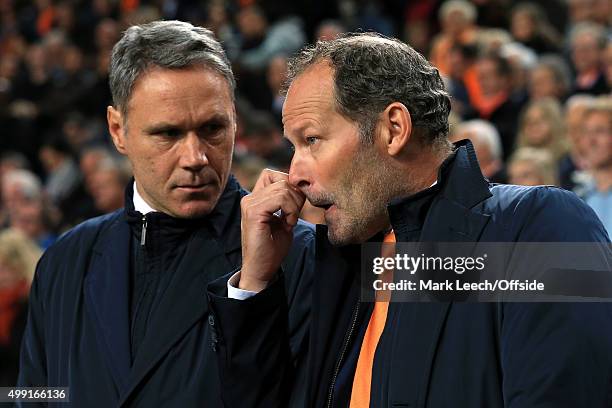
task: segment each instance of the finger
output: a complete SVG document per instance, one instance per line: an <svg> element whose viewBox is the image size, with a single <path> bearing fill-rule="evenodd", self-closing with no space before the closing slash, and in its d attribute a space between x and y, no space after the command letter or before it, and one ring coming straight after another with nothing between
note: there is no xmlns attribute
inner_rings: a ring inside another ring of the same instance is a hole
<svg viewBox="0 0 612 408"><path fill-rule="evenodd" d="M248 201L244 201L243 209L246 211L246 216L251 219L255 218L264 223L274 223L281 222L286 223L292 226L296 224L302 207L305 200L294 192L286 189L276 189L278 190L266 192L266 194L255 197ZM281 215L276 214L280 209Z"/></svg>
<svg viewBox="0 0 612 408"><path fill-rule="evenodd" d="M255 192L274 183L281 181L288 181L288 174L286 173L266 168L262 172L252 191Z"/></svg>
<svg viewBox="0 0 612 408"><path fill-rule="evenodd" d="M286 180L282 180L273 183L269 185L258 190L245 197L250 197L246 200L256 202L270 196L275 194L279 191L284 191L288 194L292 196L296 203L298 203L301 207L306 200L306 196L298 189L294 187Z"/></svg>
<svg viewBox="0 0 612 408"><path fill-rule="evenodd" d="M294 216L296 217L290 216L288 220L293 226L296 222L300 212L305 202L306 198L302 192L293 188L287 181L280 181L270 185L259 191L248 196L248 200L242 199L246 202L249 202L255 205L262 202L267 202L272 199L272 207L276 207L275 212L281 210L281 204L285 197L286 196L295 203L298 213ZM282 215L283 218L289 215L284 209L281 214L274 214L278 217Z"/></svg>

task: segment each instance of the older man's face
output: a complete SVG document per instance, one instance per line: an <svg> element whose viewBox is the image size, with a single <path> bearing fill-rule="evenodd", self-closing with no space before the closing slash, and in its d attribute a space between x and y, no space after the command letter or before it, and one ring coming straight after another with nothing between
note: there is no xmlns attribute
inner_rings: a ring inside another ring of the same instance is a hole
<svg viewBox="0 0 612 408"><path fill-rule="evenodd" d="M138 191L145 201L156 210L178 218L193 218L207 215L215 206L226 184L230 170L235 130L235 113L230 89L226 80L214 71L201 68L171 70L159 68L151 70L140 77L134 86L127 110L128 117L125 125L121 113L109 107L108 116L109 128L117 149L128 157L132 165Z"/></svg>
<svg viewBox="0 0 612 408"><path fill-rule="evenodd" d="M584 132L588 145L586 154L587 166L591 169L596 170L608 168L612 165L612 119L608 113L596 111L590 113L585 117Z"/></svg>
<svg viewBox="0 0 612 408"><path fill-rule="evenodd" d="M360 142L358 125L338 113L334 106L334 94L333 71L326 63L318 63L294 80L288 92L283 111L284 134L296 148L289 173L289 181L303 192L312 204L325 210L325 220L328 227L328 236L332 244L339 245L364 241L382 229L387 223L386 206L388 199L385 187L384 158L378 145L365 146Z"/></svg>

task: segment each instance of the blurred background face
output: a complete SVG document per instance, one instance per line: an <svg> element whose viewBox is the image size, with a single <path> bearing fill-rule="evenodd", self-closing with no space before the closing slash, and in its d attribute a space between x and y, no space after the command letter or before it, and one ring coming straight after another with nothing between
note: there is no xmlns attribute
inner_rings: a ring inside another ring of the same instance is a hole
<svg viewBox="0 0 612 408"><path fill-rule="evenodd" d="M476 65L478 81L485 96L493 96L500 92L507 90L508 84L508 79L499 74L495 61L488 58L478 60Z"/></svg>
<svg viewBox="0 0 612 408"><path fill-rule="evenodd" d="M554 73L548 68L544 66L539 66L530 71L529 76L529 91L531 99L534 100L541 99L546 97L559 98L561 93L560 85L555 77Z"/></svg>
<svg viewBox="0 0 612 408"><path fill-rule="evenodd" d="M612 167L612 118L607 112L591 112L585 117L584 126L584 130L585 138L589 144L586 152L586 158L589 169L595 170Z"/></svg>
<svg viewBox="0 0 612 408"><path fill-rule="evenodd" d="M584 72L590 70L594 70L599 68L601 53L595 37L588 33L584 33L577 36L572 45L572 60L575 67L578 72Z"/></svg>
<svg viewBox="0 0 612 408"><path fill-rule="evenodd" d="M459 10L451 10L445 18L441 21L444 32L453 37L457 36L463 32L469 25L469 23L463 12Z"/></svg>
<svg viewBox="0 0 612 408"><path fill-rule="evenodd" d="M567 131L567 135L570 141L570 144L574 158L580 161L584 159L590 143L584 134L584 122L585 106L574 106L567 111L565 117L565 122Z"/></svg>
<svg viewBox="0 0 612 408"><path fill-rule="evenodd" d="M123 207L124 199L124 183L118 171L110 169L96 171L93 175L90 182L90 191L94 199L94 202L97 209L105 213L111 212Z"/></svg>
<svg viewBox="0 0 612 408"><path fill-rule="evenodd" d="M524 11L518 11L513 13L511 21L511 32L513 37L519 41L526 41L530 39L534 36L535 32L535 23L530 14Z"/></svg>
<svg viewBox="0 0 612 408"><path fill-rule="evenodd" d="M501 168L500 160L494 157L488 144L482 141L475 135L470 132L464 132L453 138L452 142L455 142L466 138L471 140L475 149L480 168L482 173L485 177L490 178Z"/></svg>
<svg viewBox="0 0 612 408"><path fill-rule="evenodd" d="M16 209L11 216L11 227L24 233L28 237L33 240L38 239L45 229L43 218L43 206L41 202L37 201L25 203Z"/></svg>
<svg viewBox="0 0 612 408"><path fill-rule="evenodd" d="M537 165L530 161L514 161L509 167L508 172L510 184L529 186L535 186L544 184L543 178Z"/></svg>
<svg viewBox="0 0 612 408"><path fill-rule="evenodd" d="M534 107L527 111L524 123L524 127L525 141L527 145L537 147L549 144L553 136L551 126L542 109Z"/></svg>

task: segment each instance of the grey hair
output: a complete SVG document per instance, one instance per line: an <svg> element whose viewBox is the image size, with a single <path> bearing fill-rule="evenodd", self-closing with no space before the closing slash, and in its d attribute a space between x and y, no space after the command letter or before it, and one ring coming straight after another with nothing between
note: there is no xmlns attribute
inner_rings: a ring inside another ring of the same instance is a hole
<svg viewBox="0 0 612 408"><path fill-rule="evenodd" d="M113 102L116 108L120 109L125 118L127 108L135 83L141 75L151 68L158 67L168 69L178 69L196 66L201 66L212 70L224 77L228 84L233 99L236 83L230 64L220 43L216 40L211 30L179 21L155 21L150 23L133 26L127 29L122 37L113 48L111 57L109 77L110 86Z"/></svg>
<svg viewBox="0 0 612 408"><path fill-rule="evenodd" d="M320 62L328 62L333 70L336 108L338 112L359 125L361 140L365 143L372 143L380 114L392 102L401 102L409 110L414 128L420 130L414 133L422 137L420 141L425 145L440 144L446 145L449 126L450 98L437 69L430 64L423 56L408 45L396 39L388 38L376 33L350 33L330 41L319 41L315 45L306 47L296 56L289 60L287 80L284 87L285 93L292 81L310 67Z"/></svg>
<svg viewBox="0 0 612 408"><path fill-rule="evenodd" d="M589 35L593 37L597 42L597 46L601 49L605 48L607 40L605 27L599 24L590 22L582 22L576 24L571 30L569 36L569 41L570 45L573 45L577 39L579 37L583 35Z"/></svg>
<svg viewBox="0 0 612 408"><path fill-rule="evenodd" d="M492 156L496 159L501 160L502 158L503 152L501 140L499 133L495 127L490 122L480 119L473 119L459 124L457 129L456 134L469 133L473 134L479 141L487 145Z"/></svg>
<svg viewBox="0 0 612 408"><path fill-rule="evenodd" d="M472 22L476 21L477 15L477 9L471 2L463 0L451 0L443 3L439 10L438 15L439 19L444 19L450 16L454 12L460 12L464 16L467 21Z"/></svg>
<svg viewBox="0 0 612 408"><path fill-rule="evenodd" d="M8 186L14 184L18 186L21 193L29 200L38 200L42 195L42 184L36 175L28 170L20 169L10 171L3 176L3 183Z"/></svg>
<svg viewBox="0 0 612 408"><path fill-rule="evenodd" d="M555 79L559 85L560 84L563 89L563 93L566 94L570 88L571 84L571 73L570 69L564 59L559 56L555 54L545 54L540 57L537 63L535 68L545 68L551 71Z"/></svg>

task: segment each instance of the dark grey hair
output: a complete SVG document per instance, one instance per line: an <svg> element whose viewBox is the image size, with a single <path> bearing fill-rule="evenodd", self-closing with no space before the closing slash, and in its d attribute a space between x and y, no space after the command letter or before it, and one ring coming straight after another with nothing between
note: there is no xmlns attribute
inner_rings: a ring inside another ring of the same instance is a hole
<svg viewBox="0 0 612 408"><path fill-rule="evenodd" d="M128 103L135 83L142 74L155 67L171 69L178 69L200 65L218 73L226 79L233 98L235 87L235 79L229 62L221 45L210 30L179 21L156 21L149 23L130 27L113 48L110 65L109 81L114 105L126 116Z"/></svg>
<svg viewBox="0 0 612 408"><path fill-rule="evenodd" d="M406 106L410 113L415 133L423 144L446 143L449 125L450 99L437 69L430 64L424 57L408 45L396 39L388 38L375 33L351 33L330 41L317 42L314 46L306 47L296 56L289 61L287 81L284 88L286 92L292 81L310 67L320 62L328 62L334 72L336 107L341 114L359 125L361 138L364 143L372 143L380 113L392 102L401 102Z"/></svg>

